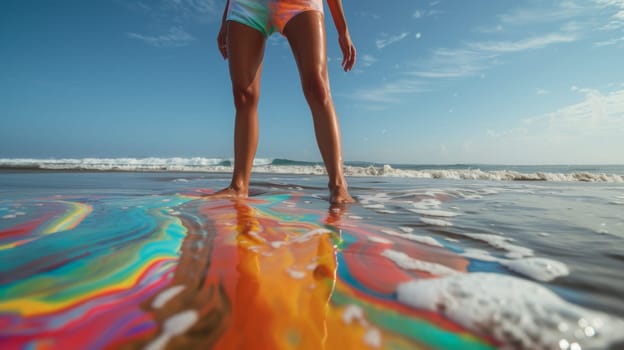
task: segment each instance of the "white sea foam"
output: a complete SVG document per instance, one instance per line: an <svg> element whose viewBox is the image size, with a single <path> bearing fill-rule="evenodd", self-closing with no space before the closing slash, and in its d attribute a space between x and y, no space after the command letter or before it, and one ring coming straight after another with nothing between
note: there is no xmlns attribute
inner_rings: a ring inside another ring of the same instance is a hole
<svg viewBox="0 0 624 350"><path fill-rule="evenodd" d="M300 243L308 241L316 236L328 234L332 234L332 231L323 228L319 228L306 232L306 233L295 238L287 241L273 241L269 243L273 248L277 249L284 245L295 243ZM267 241L263 238L257 235L257 237L263 241Z"/></svg>
<svg viewBox="0 0 624 350"><path fill-rule="evenodd" d="M509 258L520 258L533 255L533 251L531 249L510 243L513 239L506 237L497 235L489 234L467 233L462 235L485 242L496 248L502 249L508 252L504 255Z"/></svg>
<svg viewBox="0 0 624 350"><path fill-rule="evenodd" d="M409 257L407 254L397 251L389 249L385 249L381 255L391 260L398 266L404 269L416 270L429 273L433 275L440 276L445 276L454 274L458 273L457 271L440 264L433 263L420 260Z"/></svg>
<svg viewBox="0 0 624 350"><path fill-rule="evenodd" d="M437 210L417 209L407 209L410 210L410 211L420 215L430 216L437 217L443 217L447 218L454 217L460 215L459 213L441 210Z"/></svg>
<svg viewBox="0 0 624 350"><path fill-rule="evenodd" d="M388 235L399 237L417 242L428 245L438 247L442 247L444 246L433 238L428 236L423 236L407 233L401 233L388 229L383 229L380 231Z"/></svg>
<svg viewBox="0 0 624 350"><path fill-rule="evenodd" d="M381 237L370 235L368 237L369 241L376 243L385 244L389 244L393 243L391 241Z"/></svg>
<svg viewBox="0 0 624 350"><path fill-rule="evenodd" d="M455 274L441 278L416 280L401 284L397 287L397 297L400 302L416 308L438 312L469 329L479 333L491 335L507 349L561 349L560 344L577 344L579 349L602 349L613 343L624 339L624 321L618 318L583 308L565 301L548 289L536 283L509 276L490 273L469 273L467 274Z"/></svg>
<svg viewBox="0 0 624 350"><path fill-rule="evenodd" d="M562 276L569 275L569 270L566 264L550 259L538 257L530 257L511 259L500 258L492 255L488 252L483 250L470 248L463 251L462 256L472 259L484 261L496 262L506 267L510 270L538 281L550 281Z"/></svg>
<svg viewBox="0 0 624 350"><path fill-rule="evenodd" d="M353 324L355 321L360 322L364 321L364 313L363 309L359 306L354 304L349 304L344 310L342 316L343 322L349 325Z"/></svg>
<svg viewBox="0 0 624 350"><path fill-rule="evenodd" d="M382 340L381 339L381 334L379 330L379 329L373 327L369 327L365 334L363 339L364 343L370 347L379 348L381 345Z"/></svg>
<svg viewBox="0 0 624 350"><path fill-rule="evenodd" d="M199 318L198 312L194 310L186 310L172 316L165 321L160 335L149 343L145 348L148 350L156 350L165 348L169 340L175 336L182 334L192 327L196 323Z"/></svg>
<svg viewBox="0 0 624 350"><path fill-rule="evenodd" d="M569 268L563 263L549 259L536 257L534 257L500 262L505 266L511 270L539 281L550 281L558 277L569 275Z"/></svg>
<svg viewBox="0 0 624 350"><path fill-rule="evenodd" d="M180 285L176 285L169 288L159 293L154 299L152 303L152 308L160 308L166 304L166 303L177 295L185 289L185 286Z"/></svg>
<svg viewBox="0 0 624 350"><path fill-rule="evenodd" d="M347 324L347 325L351 325L357 322L360 326L366 329L366 332L362 340L368 346L377 348L381 346L381 335L380 331L376 328L370 325L366 319L364 314L364 310L359 306L354 304L349 304L344 310L342 316L343 322Z"/></svg>
<svg viewBox="0 0 624 350"><path fill-rule="evenodd" d="M491 255L490 253L484 250L476 249L468 248L470 249L465 249L463 253L461 255L468 258L473 259L484 261L489 261L498 262L502 260L502 259L496 257Z"/></svg>
<svg viewBox="0 0 624 350"><path fill-rule="evenodd" d="M429 225L436 226L440 226L445 227L452 226L454 225L450 222L446 220L429 218L425 217L421 217L420 220L421 221Z"/></svg>
<svg viewBox="0 0 624 350"><path fill-rule="evenodd" d="M366 204L362 206L365 208L372 209L383 209L385 206L382 204Z"/></svg>
<svg viewBox="0 0 624 350"><path fill-rule="evenodd" d="M233 160L228 158L205 158L201 157L185 158L165 158L152 157L148 158L92 158L70 159L44 159L24 158L18 159L0 158L0 168L19 168L65 170L137 171L172 171L181 172L190 171L213 172L231 172ZM553 172L528 172L524 173L510 170L450 169L396 169L389 165L377 166L359 166L347 165L344 172L348 176L373 176L436 179L511 181L608 182L624 183L624 175L581 171L565 173ZM326 174L325 168L319 164L298 164L285 162L274 164L274 159L260 158L254 160L254 172L261 173L311 175L322 175Z"/></svg>
<svg viewBox="0 0 624 350"><path fill-rule="evenodd" d="M431 198L426 198L412 204L417 210L430 210L433 208L439 208L441 201Z"/></svg>
<svg viewBox="0 0 624 350"><path fill-rule="evenodd" d="M292 278L297 279L301 279L305 277L305 272L291 268L287 268L287 272Z"/></svg>

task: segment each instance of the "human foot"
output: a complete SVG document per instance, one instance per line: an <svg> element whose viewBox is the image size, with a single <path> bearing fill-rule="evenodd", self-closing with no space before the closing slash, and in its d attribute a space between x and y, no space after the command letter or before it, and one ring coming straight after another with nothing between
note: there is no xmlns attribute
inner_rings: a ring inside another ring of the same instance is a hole
<svg viewBox="0 0 624 350"><path fill-rule="evenodd" d="M213 193L207 195L204 197L217 198L247 198L248 196L248 191L246 190L241 189L237 189L231 186L228 187Z"/></svg>
<svg viewBox="0 0 624 350"><path fill-rule="evenodd" d="M355 201L350 195L346 187L338 186L334 187L330 187L330 203L333 204L343 204L354 203Z"/></svg>

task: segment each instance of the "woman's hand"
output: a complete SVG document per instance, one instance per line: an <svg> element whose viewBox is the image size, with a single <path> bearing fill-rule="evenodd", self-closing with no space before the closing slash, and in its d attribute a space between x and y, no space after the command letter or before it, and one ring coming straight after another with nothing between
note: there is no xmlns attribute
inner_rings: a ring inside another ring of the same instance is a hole
<svg viewBox="0 0 624 350"><path fill-rule="evenodd" d="M226 23L227 22L223 21L217 38L218 48L221 54L224 59L227 59L227 28Z"/></svg>
<svg viewBox="0 0 624 350"><path fill-rule="evenodd" d="M348 33L339 36L339 44L343 54L343 59L341 64L345 72L350 71L354 65L356 61L356 49Z"/></svg>

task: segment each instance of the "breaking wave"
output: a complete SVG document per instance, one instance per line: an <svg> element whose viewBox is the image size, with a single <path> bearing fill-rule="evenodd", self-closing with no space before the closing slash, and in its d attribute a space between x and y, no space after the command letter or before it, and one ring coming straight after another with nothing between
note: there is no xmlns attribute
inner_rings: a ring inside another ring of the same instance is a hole
<svg viewBox="0 0 624 350"><path fill-rule="evenodd" d="M360 162L346 162L344 173L348 176L357 176L438 179L506 181L546 181L569 182L603 182L624 183L624 166L601 166L584 167L550 166L438 165L405 165L371 164ZM0 159L0 169L76 171L117 171L140 172L148 171L167 172L231 172L233 160L228 158L205 158L201 157L185 158L151 158L95 158L67 159ZM254 172L263 173L305 175L322 175L326 173L322 163L265 158L256 158L254 162Z"/></svg>

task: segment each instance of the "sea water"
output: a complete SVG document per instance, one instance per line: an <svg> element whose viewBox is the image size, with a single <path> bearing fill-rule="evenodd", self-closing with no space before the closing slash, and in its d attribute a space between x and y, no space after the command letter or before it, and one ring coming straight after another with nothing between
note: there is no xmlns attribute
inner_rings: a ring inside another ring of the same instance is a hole
<svg viewBox="0 0 624 350"><path fill-rule="evenodd" d="M463 166L433 167L351 164L350 192L358 201L344 210L343 215L351 220L380 227L388 237L402 235L419 244L442 247L470 259L469 274L461 276L393 250L386 250L383 255L403 268L430 272L441 277L433 281L416 281L399 286L395 297L407 306L435 311L442 304L447 315L452 321L477 332L493 332L495 337L535 337L547 339L569 333L561 319L584 324L572 325L578 343L558 343L561 349L572 348L570 344L586 344L585 348L618 347L624 335L624 173L624 167L469 167ZM124 172L44 171L40 161L36 169L25 170L22 162L22 170L15 163L0 172L0 232L12 226L24 213L19 203L54 197L143 198L165 196L201 189L207 191L223 188L229 183L229 172L160 171L156 172L134 171ZM315 209L328 210L326 178L314 164L272 164L268 161L252 177L251 194L259 197L283 193L297 193L306 198L305 203ZM561 334L552 334L545 330L550 321ZM600 341L592 342L593 332L602 327ZM531 344L509 343L509 347L531 348ZM412 297L416 290L427 290L427 296ZM11 264L3 264L2 274L11 273ZM497 300L514 300L511 304L496 305ZM107 163L111 161L91 160L81 164ZM519 335L504 335L512 330ZM123 161L115 160L117 168Z"/></svg>

